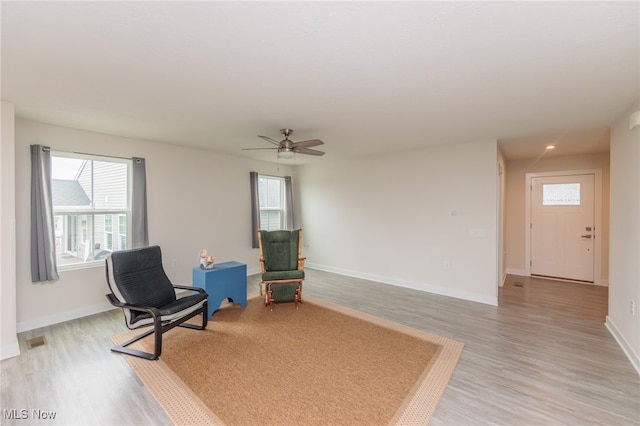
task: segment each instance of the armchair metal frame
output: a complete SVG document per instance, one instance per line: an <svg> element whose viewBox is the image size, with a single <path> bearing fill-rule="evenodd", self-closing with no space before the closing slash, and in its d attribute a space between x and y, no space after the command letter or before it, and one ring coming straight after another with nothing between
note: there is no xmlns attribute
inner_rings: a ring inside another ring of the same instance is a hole
<svg viewBox="0 0 640 426"><path fill-rule="evenodd" d="M208 320L207 317L207 301L205 301L201 308L194 311L186 316L174 321L162 321L162 317L159 310L153 307L141 307L125 304L118 301L112 293L105 296L113 306L148 313L152 316L153 320L152 328L120 345L111 348L111 351L140 357L151 360L157 360L161 354L162 350L162 334L177 326L200 330L206 329ZM128 346L154 333L154 352L150 353L130 348ZM200 314L203 314L202 325L188 324L183 323ZM203 294L205 290L191 287L174 285L173 289L181 289L197 291Z"/></svg>

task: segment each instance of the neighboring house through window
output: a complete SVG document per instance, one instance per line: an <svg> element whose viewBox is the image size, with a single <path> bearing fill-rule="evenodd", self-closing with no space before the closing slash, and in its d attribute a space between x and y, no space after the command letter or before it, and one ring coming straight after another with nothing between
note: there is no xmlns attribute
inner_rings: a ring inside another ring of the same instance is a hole
<svg viewBox="0 0 640 426"><path fill-rule="evenodd" d="M57 152L52 152L51 158L52 168L52 189L57 263L61 270L69 266L101 261L113 251L125 249L129 246L130 194L131 160Z"/></svg>
<svg viewBox="0 0 640 426"><path fill-rule="evenodd" d="M260 214L260 229L269 231L286 229L286 212L284 199L285 193L284 182L284 178L260 175L258 177L259 202Z"/></svg>

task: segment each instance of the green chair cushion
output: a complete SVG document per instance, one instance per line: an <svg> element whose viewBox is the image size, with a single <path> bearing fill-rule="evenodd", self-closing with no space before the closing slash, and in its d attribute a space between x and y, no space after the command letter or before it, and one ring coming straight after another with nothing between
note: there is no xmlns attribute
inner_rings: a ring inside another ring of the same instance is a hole
<svg viewBox="0 0 640 426"><path fill-rule="evenodd" d="M262 276L262 281L284 280L293 279L304 279L305 276L304 271L294 270L289 271L275 271L265 272Z"/></svg>
<svg viewBox="0 0 640 426"><path fill-rule="evenodd" d="M265 269L268 271L285 271L298 269L298 252L299 230L289 231L262 231L261 233L263 251L263 255L265 260Z"/></svg>
<svg viewBox="0 0 640 426"><path fill-rule="evenodd" d="M296 292L300 284L295 282L293 283L279 283L271 284L270 287L272 292L272 296L274 303L291 302L295 300Z"/></svg>

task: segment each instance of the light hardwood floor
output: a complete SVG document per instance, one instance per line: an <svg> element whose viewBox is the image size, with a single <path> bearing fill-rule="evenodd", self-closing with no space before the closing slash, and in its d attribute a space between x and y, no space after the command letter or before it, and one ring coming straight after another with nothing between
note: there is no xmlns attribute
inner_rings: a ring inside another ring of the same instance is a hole
<svg viewBox="0 0 640 426"><path fill-rule="evenodd" d="M510 276L499 294L500 307L495 307L308 269L304 293L464 342L465 349L443 397L431 421L431 425L589 425L640 425L640 378L604 325L607 308L607 288ZM1 425L39 424L161 425L172 424L120 355L110 353L110 336L126 331L120 311L112 311L19 334L22 355L1 362ZM27 350L26 339L44 335L48 344ZM56 413L55 420L36 420L37 410ZM257 291L258 276L252 276L248 284L250 293ZM28 420L8 419L26 414Z"/></svg>

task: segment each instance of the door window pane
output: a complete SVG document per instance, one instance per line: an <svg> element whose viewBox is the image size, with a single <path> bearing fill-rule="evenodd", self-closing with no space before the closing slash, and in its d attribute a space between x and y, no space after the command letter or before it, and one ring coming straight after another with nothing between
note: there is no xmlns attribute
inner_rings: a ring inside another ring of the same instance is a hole
<svg viewBox="0 0 640 426"><path fill-rule="evenodd" d="M568 183L564 184L543 184L542 189L543 205L580 205L581 201L580 196L580 183Z"/></svg>

